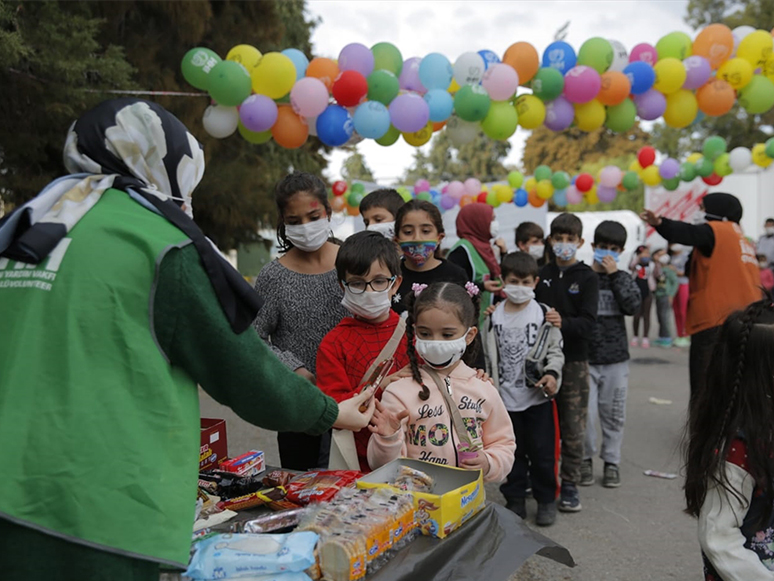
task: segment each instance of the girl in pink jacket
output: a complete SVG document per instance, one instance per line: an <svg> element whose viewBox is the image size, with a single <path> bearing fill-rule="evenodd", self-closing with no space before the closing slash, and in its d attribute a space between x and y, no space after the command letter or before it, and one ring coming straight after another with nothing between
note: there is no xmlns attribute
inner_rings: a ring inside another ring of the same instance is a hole
<svg viewBox="0 0 774 581"><path fill-rule="evenodd" d="M429 286L415 284L413 306L409 305L407 326L408 348L412 377L397 380L386 388L369 427L372 433L368 447L367 457L371 468L375 469L399 457L405 457L474 470L482 470L486 482L502 482L512 468L516 443L508 414L497 390L490 382L477 379L475 371L464 362L474 360L478 346L478 288L469 282L465 288L453 283L435 283ZM461 436L456 428L445 397L431 375L432 371L436 373L458 411L466 433ZM470 444L475 452L459 450L462 442ZM418 363L417 352L424 362L421 367Z"/></svg>

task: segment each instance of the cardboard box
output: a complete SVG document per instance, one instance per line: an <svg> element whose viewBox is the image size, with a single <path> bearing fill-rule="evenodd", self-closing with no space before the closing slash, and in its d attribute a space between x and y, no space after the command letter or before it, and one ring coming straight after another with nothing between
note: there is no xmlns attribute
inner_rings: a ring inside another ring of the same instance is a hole
<svg viewBox="0 0 774 581"><path fill-rule="evenodd" d="M226 430L226 421L221 419L201 418L200 421L201 432L200 445L200 472L215 468L221 462L226 459L228 454Z"/></svg>
<svg viewBox="0 0 774 581"><path fill-rule="evenodd" d="M361 478L357 482L357 488L392 487L388 483L394 481L401 466L406 466L423 472L435 480L433 493L412 492L417 520L423 534L440 538L446 537L482 509L485 503L485 493L482 472L473 471L405 458L402 458L389 463Z"/></svg>

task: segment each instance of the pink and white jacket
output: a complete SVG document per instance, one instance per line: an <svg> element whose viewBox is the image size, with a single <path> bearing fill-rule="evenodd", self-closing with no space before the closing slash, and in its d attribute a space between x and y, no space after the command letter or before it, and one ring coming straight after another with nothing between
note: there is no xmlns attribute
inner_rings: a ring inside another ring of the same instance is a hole
<svg viewBox="0 0 774 581"><path fill-rule="evenodd" d="M456 433L443 396L430 376L422 371L422 377L431 394L426 402L418 398L421 387L411 378L402 379L389 385L382 396L381 404L395 414L407 409L410 415L397 432L388 438L372 433L368 446L367 456L370 467L375 469L399 457L406 457L445 465L458 466L456 446L460 440ZM491 383L477 379L475 371L461 362L450 374L452 395L472 440L481 444L490 464L489 472L483 475L486 482L499 482L504 480L512 468L516 446L511 420L497 390Z"/></svg>

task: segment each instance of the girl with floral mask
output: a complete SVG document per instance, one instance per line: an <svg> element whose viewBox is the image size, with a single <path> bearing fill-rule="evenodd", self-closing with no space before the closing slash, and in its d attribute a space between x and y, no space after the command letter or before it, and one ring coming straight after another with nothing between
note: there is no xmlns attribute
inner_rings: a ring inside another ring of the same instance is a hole
<svg viewBox="0 0 774 581"><path fill-rule="evenodd" d="M262 268L256 280L255 289L265 302L256 319L255 326L259 333L271 346L275 354L291 369L313 382L317 351L323 338L348 313L341 303L344 293L339 283L335 263L339 247L329 240L331 233L330 219L331 211L324 183L315 175L295 171L279 182L275 191L278 214L277 236L282 255ZM283 467L301 470L327 465L328 447L323 438L295 433L279 432L278 439L280 458Z"/></svg>
<svg viewBox="0 0 774 581"><path fill-rule="evenodd" d="M395 225L396 241L400 246L403 257L401 268L403 280L394 298L393 309L400 314L406 310L406 302L414 284L428 285L434 282L453 282L463 286L468 280L463 269L437 256L440 244L444 237L444 228L440 212L436 206L426 201L412 200L401 207L397 212Z"/></svg>
<svg viewBox="0 0 774 581"><path fill-rule="evenodd" d="M508 475L514 461L515 443L513 431L506 409L495 387L489 382L477 378L475 370L468 366L479 347L476 326L479 308L479 289L470 282L466 288L448 282L416 286L412 297L407 325L408 351L412 376L398 380L387 387L369 428L372 434L368 447L368 463L373 470L401 456L482 471L485 482L500 482ZM460 425L466 426L462 435L456 427ZM425 361L421 367L418 361L418 355Z"/></svg>

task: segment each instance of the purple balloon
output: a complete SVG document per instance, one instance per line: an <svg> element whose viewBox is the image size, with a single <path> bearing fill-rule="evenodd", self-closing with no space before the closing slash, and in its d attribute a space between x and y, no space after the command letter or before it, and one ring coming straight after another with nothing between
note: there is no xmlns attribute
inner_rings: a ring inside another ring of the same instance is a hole
<svg viewBox="0 0 774 581"><path fill-rule="evenodd" d="M686 71L686 79L683 85L684 89L694 90L704 85L709 79L711 75L711 66L708 60L701 56L695 55L682 60Z"/></svg>
<svg viewBox="0 0 774 581"><path fill-rule="evenodd" d="M445 210L449 210L455 206L457 202L454 198L449 195L445 194L441 196L440 203L441 208Z"/></svg>
<svg viewBox="0 0 774 581"><path fill-rule="evenodd" d="M423 85L419 77L419 69L422 59L418 57L413 57L405 61L399 78L400 88L404 90L414 91L420 93L424 93L428 91Z"/></svg>
<svg viewBox="0 0 774 581"><path fill-rule="evenodd" d="M680 163L676 160L672 158L668 158L659 166L659 174L662 179L671 179L677 177L679 173L680 169Z"/></svg>
<svg viewBox="0 0 774 581"><path fill-rule="evenodd" d="M374 66L374 55L368 47L358 43L352 43L345 46L341 51L338 58L338 66L340 71L351 70L357 71L366 77L373 72Z"/></svg>
<svg viewBox="0 0 774 581"><path fill-rule="evenodd" d="M425 100L419 95L414 93L406 93L396 97L389 105L390 118L393 126L400 131L404 133L412 133L418 131L426 126L429 120L429 107Z"/></svg>
<svg viewBox="0 0 774 581"><path fill-rule="evenodd" d="M633 96L633 100L636 106L638 116L644 120L654 120L663 115L666 109L666 98L663 94L656 90L651 88L644 93Z"/></svg>
<svg viewBox="0 0 774 581"><path fill-rule="evenodd" d="M574 67L567 72L564 77L564 84L563 95L569 102L580 104L591 101L599 92L601 87L601 79L599 74L595 69L583 65Z"/></svg>
<svg viewBox="0 0 774 581"><path fill-rule="evenodd" d="M614 201L616 197L617 193L616 188L603 186L599 185L597 189L597 196L600 202L607 203Z"/></svg>
<svg viewBox="0 0 774 581"><path fill-rule="evenodd" d="M239 112L240 119L245 128L254 132L261 132L270 129L276 121L278 116L278 109L276 103L270 98L264 95L259 95L255 94L246 98L240 107Z"/></svg>
<svg viewBox="0 0 774 581"><path fill-rule="evenodd" d="M562 131L570 127L573 121L575 113L573 106L568 100L561 96L546 104L546 113L544 125L554 131Z"/></svg>

